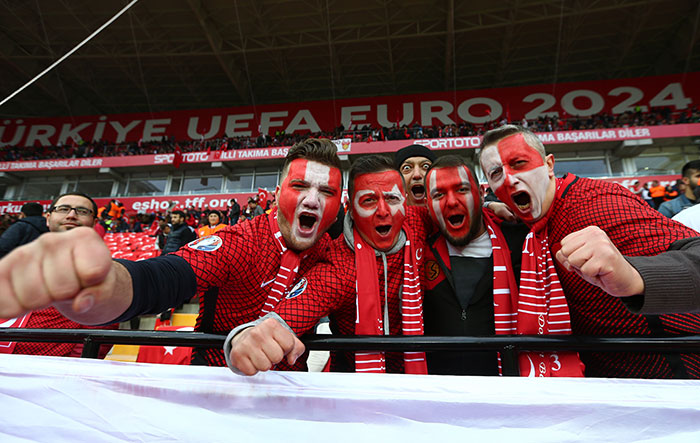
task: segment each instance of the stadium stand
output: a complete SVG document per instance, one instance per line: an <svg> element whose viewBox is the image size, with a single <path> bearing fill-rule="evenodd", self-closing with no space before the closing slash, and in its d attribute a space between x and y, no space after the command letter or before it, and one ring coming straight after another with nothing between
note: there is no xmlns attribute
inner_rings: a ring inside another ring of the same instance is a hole
<svg viewBox="0 0 700 443"><path fill-rule="evenodd" d="M146 233L136 233L131 232L127 233L106 233L104 239L106 244L112 253L112 258L123 258L133 260L140 260L153 257L160 255L160 251L156 250L155 240Z"/></svg>
<svg viewBox="0 0 700 443"><path fill-rule="evenodd" d="M176 144L183 153L222 149L227 150L290 146L307 137L339 139L349 138L356 142L392 140L403 140L427 138L446 138L470 136L479 136L490 129L505 123L514 123L507 120L500 120L484 124L472 124L462 121L455 125L433 126L424 127L417 124L411 126L375 127L365 126L351 130L331 132L318 132L303 134L277 134L261 137L232 137L202 141L182 140L176 141L171 139L138 143L136 142L116 144L100 141L94 142L82 141L65 146L0 146L0 161L83 158L125 156L171 153L175 152ZM700 122L700 113L695 106L684 112L675 112L668 108L655 109L648 112L627 112L617 115L603 113L585 117L570 117L566 118L546 117L514 122L526 125L535 132L544 132L680 124Z"/></svg>
<svg viewBox="0 0 700 443"><path fill-rule="evenodd" d="M556 156L555 172L609 180L640 191L646 181L673 186L683 164L700 156L700 63L698 37L700 5L694 1L663 2L658 0L497 2L413 2L402 4L361 0L350 2L229 2L221 0L158 3L105 1L90 7L70 2L8 2L0 3L2 98L16 92L16 97L0 107L0 232L15 221L22 203L37 200L46 207L55 194L77 191L92 194L100 207L115 198L124 203L124 215L103 222L104 241L114 258L138 261L161 255L155 243L167 229L168 215L175 208L187 211L188 223L195 228L211 208L227 213L232 197L242 203L262 190L271 192L278 186L285 149L309 136L336 140L344 174L361 155L393 152L414 142L428 146L439 155L457 154L474 161L482 134L507 122L534 130ZM0 415L0 438L40 441L124 440L213 441L236 438L252 441L354 439L414 440L423 437L539 441L698 440L696 383L654 380L518 380L435 377L365 377L348 374L275 374L243 380L223 368L177 367L0 355L1 394L9 400L7 413ZM196 299L175 310L167 321L153 314L118 326L128 332L187 330L194 326L200 309ZM45 76L22 92L18 88L121 8L130 10ZM123 362L162 362L174 349L117 344L105 359ZM138 232L131 218L139 218L144 232ZM189 419L172 421L179 413Z"/></svg>

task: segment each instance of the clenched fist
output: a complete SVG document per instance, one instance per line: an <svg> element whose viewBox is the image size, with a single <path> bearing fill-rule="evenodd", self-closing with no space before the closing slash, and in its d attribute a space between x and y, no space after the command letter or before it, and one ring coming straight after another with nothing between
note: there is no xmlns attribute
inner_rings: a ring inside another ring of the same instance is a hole
<svg viewBox="0 0 700 443"><path fill-rule="evenodd" d="M11 318L30 311L54 305L66 316L81 323L94 324L106 323L115 318L127 308L131 298L130 278L124 267L112 262L110 252L100 237L91 227L77 227L65 232L46 233L34 241L14 250L0 261L0 318ZM117 302L113 298L119 277L129 279L128 298ZM93 309L98 303L102 309Z"/></svg>
<svg viewBox="0 0 700 443"><path fill-rule="evenodd" d="M599 287L611 295L619 297L636 295L644 293L644 282L638 271L628 262L603 230L596 226L590 226L568 235L561 240L561 249L556 253L556 258L567 270L575 272L588 282Z"/></svg>
<svg viewBox="0 0 700 443"><path fill-rule="evenodd" d="M274 318L268 318L258 325L245 329L236 335L231 342L230 360L232 365L245 375L253 375L261 371L269 370L286 356L289 364L293 365L306 348L294 333L287 329Z"/></svg>

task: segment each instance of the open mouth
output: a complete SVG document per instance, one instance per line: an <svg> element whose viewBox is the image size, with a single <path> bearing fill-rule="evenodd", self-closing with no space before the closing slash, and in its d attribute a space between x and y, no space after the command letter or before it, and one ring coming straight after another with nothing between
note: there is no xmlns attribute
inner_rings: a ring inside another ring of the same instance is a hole
<svg viewBox="0 0 700 443"><path fill-rule="evenodd" d="M462 214L454 214L456 215L449 216L447 219L448 223L453 227L456 228L460 227L463 223L466 217Z"/></svg>
<svg viewBox="0 0 700 443"><path fill-rule="evenodd" d="M531 204L531 199L528 193L523 191L521 191L512 195L511 197L514 203L515 203L519 210L524 211L530 208Z"/></svg>
<svg viewBox="0 0 700 443"><path fill-rule="evenodd" d="M424 198L425 196L425 186L421 184L416 184L411 187L411 192L415 199L419 200Z"/></svg>
<svg viewBox="0 0 700 443"><path fill-rule="evenodd" d="M317 216L310 214L299 214L299 226L301 230L306 231L311 231L314 227L317 221Z"/></svg>
<svg viewBox="0 0 700 443"><path fill-rule="evenodd" d="M390 225L380 225L375 228L378 233L382 236L384 236L388 235L391 230L392 226Z"/></svg>

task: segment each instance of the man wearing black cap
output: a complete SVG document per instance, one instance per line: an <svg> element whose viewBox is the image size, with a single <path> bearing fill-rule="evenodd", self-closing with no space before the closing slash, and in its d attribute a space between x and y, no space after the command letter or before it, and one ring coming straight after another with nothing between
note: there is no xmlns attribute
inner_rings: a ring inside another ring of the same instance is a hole
<svg viewBox="0 0 700 443"><path fill-rule="evenodd" d="M407 204L410 205L425 206L426 202L426 193L425 189L424 178L428 169L436 158L435 154L425 146L415 144L402 148L395 153L394 162L396 168L401 174L404 181L406 190L408 195Z"/></svg>
<svg viewBox="0 0 700 443"><path fill-rule="evenodd" d="M46 219L42 216L43 212L43 208L41 204L34 202L24 203L21 209L19 220L10 226L0 237L0 258L4 256L18 246L31 242L40 235L48 231Z"/></svg>

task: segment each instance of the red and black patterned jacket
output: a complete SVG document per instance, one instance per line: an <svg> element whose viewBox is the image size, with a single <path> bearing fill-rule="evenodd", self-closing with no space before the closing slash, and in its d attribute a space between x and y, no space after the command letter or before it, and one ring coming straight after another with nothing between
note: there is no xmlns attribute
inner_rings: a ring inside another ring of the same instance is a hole
<svg viewBox="0 0 700 443"><path fill-rule="evenodd" d="M105 326L94 327L83 325L68 319L53 307L43 309L31 312L25 328L31 328L62 329L116 329L117 324ZM13 350L13 354L23 354L53 356L80 357L83 347L83 343L50 343L28 342L17 342ZM104 345L100 347L99 358L104 358L110 347Z"/></svg>
<svg viewBox="0 0 700 443"><path fill-rule="evenodd" d="M655 256L674 248L672 244L679 240L698 236L696 232L663 216L638 197L619 185L602 181L576 177L560 198L554 202L548 223L549 240L553 257L560 247L561 240L567 235L591 225L597 226L603 229L624 256ZM574 272L568 272L555 260L557 270L569 305L573 333L580 335L620 336L627 335L646 336L659 335L700 334L700 314L680 314L656 316L644 316L631 313L620 298L611 296L601 289L585 281ZM673 356L669 354L607 353L580 353L586 367L586 376L603 377L632 377L645 378L700 377L700 355Z"/></svg>
<svg viewBox="0 0 700 443"><path fill-rule="evenodd" d="M322 317L329 316L331 320L331 329L334 334L355 335L356 305L356 272L354 251L348 246L344 235L334 240L329 257L330 263L320 263L304 275L304 283L295 285L301 291L291 291L274 311L300 336L312 329ZM385 266L383 256L377 256L377 269L382 307L388 297L389 331L391 335L402 335L400 296L401 287L403 282L404 252L402 247L397 253L386 255L387 296L384 289ZM404 223L409 227L412 234L408 240L414 243L419 259L417 272L422 275L422 255L425 248L426 233L425 220L428 212L423 209L409 207ZM354 353L333 353L331 359L331 371L354 371ZM403 353L386 353L387 372L403 373Z"/></svg>
<svg viewBox="0 0 700 443"><path fill-rule="evenodd" d="M275 243L269 226L268 215L264 215L247 222L228 227L215 234L223 241L218 248L208 251L185 246L174 254L186 260L196 275L197 293L200 297L200 311L196 322L195 331L226 335L237 325L255 320L260 316L263 305L267 299L271 284L277 275L281 261L281 255ZM331 239L325 234L301 261L298 275L305 273L325 256ZM193 362L216 366L226 366L222 349L218 348L194 349Z"/></svg>

